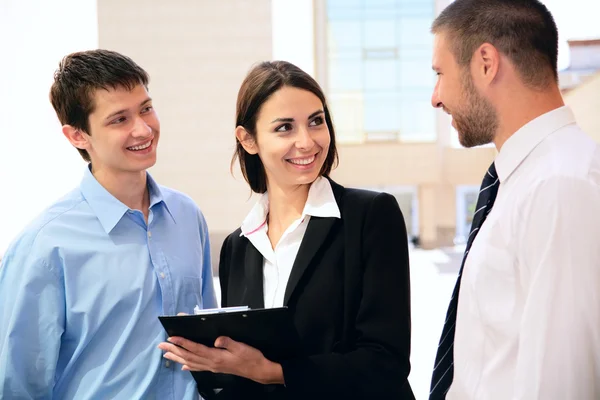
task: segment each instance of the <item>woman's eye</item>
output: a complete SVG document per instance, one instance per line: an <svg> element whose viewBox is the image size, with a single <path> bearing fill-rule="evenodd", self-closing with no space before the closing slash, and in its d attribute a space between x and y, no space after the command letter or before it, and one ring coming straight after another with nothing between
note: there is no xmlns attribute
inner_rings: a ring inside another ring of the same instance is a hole
<svg viewBox="0 0 600 400"><path fill-rule="evenodd" d="M309 125L311 126L315 126L322 125L324 122L324 120L322 116L319 116L312 120Z"/></svg>
<svg viewBox="0 0 600 400"><path fill-rule="evenodd" d="M287 123L280 126L275 129L276 132L287 132L291 130L292 129L292 125L289 123Z"/></svg>

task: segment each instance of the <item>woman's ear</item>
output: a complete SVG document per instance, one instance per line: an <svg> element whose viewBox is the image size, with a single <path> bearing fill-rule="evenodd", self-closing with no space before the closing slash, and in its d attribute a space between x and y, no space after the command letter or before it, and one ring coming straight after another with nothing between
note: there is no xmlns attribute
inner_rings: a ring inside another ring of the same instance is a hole
<svg viewBox="0 0 600 400"><path fill-rule="evenodd" d="M237 126L235 130L235 135L237 139L242 146L248 154L254 155L258 153L258 148L257 148L255 139L249 134L245 128L241 126Z"/></svg>

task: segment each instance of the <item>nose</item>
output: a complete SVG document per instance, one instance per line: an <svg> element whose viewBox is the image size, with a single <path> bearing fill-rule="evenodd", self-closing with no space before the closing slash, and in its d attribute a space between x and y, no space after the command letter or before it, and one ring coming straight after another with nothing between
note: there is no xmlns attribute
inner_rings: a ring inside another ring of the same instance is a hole
<svg viewBox="0 0 600 400"><path fill-rule="evenodd" d="M439 83L436 83L436 85L432 94L431 101L432 106L435 108L441 108L443 105L439 97Z"/></svg>
<svg viewBox="0 0 600 400"><path fill-rule="evenodd" d="M135 121L133 129L132 136L137 137L146 137L151 135L152 133L152 129L141 116L138 116Z"/></svg>
<svg viewBox="0 0 600 400"><path fill-rule="evenodd" d="M309 130L306 128L301 128L298 130L298 134L296 138L296 144L295 142L296 147L303 150L307 150L311 149L314 145L314 141L311 136Z"/></svg>

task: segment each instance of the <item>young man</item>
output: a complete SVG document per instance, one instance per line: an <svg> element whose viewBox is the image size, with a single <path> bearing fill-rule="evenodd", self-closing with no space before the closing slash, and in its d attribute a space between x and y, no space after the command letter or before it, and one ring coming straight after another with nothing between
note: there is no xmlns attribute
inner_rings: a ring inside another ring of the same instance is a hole
<svg viewBox="0 0 600 400"><path fill-rule="evenodd" d="M536 0L454 0L434 22L432 30L435 35L433 67L439 76L431 102L451 115L461 143L466 147L494 143L499 152L483 181L463 262L440 341L431 386L430 399L600 399L600 244L600 147L576 125L572 111L564 105L557 82L557 60L558 32L552 16L544 5Z"/></svg>
<svg viewBox="0 0 600 400"><path fill-rule="evenodd" d="M203 215L191 199L180 193L157 184L145 170L155 164L160 125L147 90L148 74L129 58L111 51L95 50L67 55L60 65L50 92L51 102L63 126L63 134L89 163L79 187L51 206L20 234L5 254L0 270L0 398L113 399L198 399L197 390L191 375L164 358L157 346L167 337L157 317L164 314L192 313L195 306L215 307L216 303L211 273L208 231Z"/></svg>

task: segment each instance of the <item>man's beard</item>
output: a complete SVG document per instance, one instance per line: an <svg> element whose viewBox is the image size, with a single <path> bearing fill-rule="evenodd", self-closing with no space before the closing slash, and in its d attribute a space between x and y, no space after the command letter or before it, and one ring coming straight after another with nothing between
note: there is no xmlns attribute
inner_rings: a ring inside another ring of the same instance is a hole
<svg viewBox="0 0 600 400"><path fill-rule="evenodd" d="M462 86L463 96L458 110L453 110L452 115L456 129L459 134L459 141L461 145L467 148L483 145L493 142L498 126L498 119L497 112L489 101L479 94L474 86L472 79L467 68L463 74L462 79Z"/></svg>

